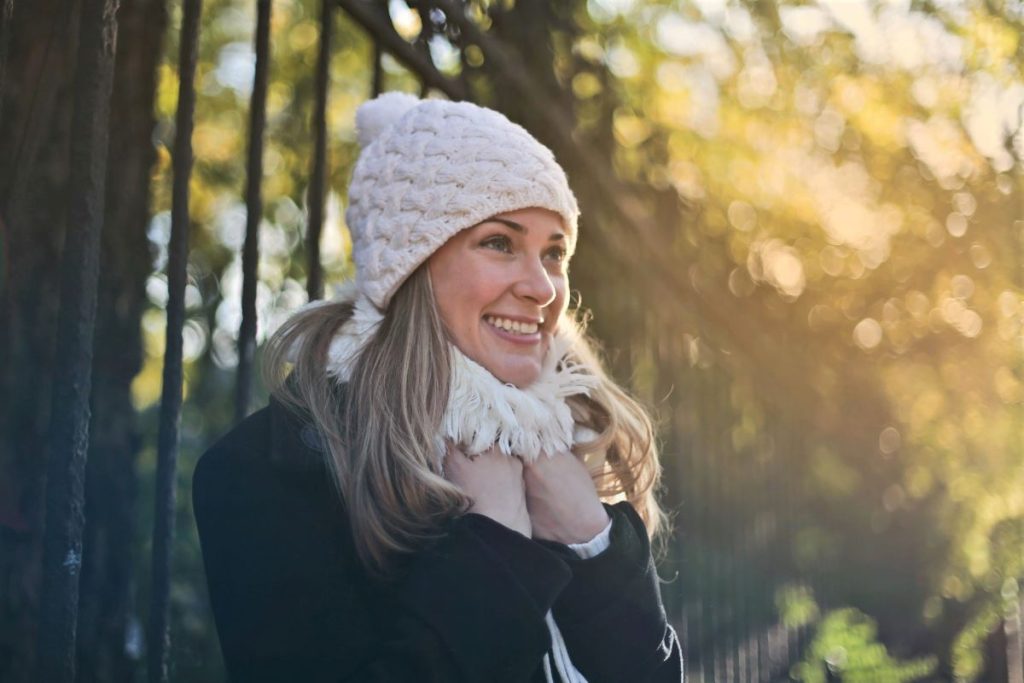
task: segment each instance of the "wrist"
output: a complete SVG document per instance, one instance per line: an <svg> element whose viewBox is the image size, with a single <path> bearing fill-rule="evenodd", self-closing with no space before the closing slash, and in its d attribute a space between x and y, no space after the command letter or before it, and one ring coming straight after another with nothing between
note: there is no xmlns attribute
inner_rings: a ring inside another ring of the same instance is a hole
<svg viewBox="0 0 1024 683"><path fill-rule="evenodd" d="M559 529L552 529L548 539L567 545L575 545L588 543L606 529L612 520L603 506L597 511L585 518L581 517L571 528Z"/></svg>
<svg viewBox="0 0 1024 683"><path fill-rule="evenodd" d="M487 517L500 524L510 529L518 532L528 537L532 537L532 529L531 520L524 505L521 509L516 510L493 508L489 506L484 506L475 504L470 507L470 512Z"/></svg>

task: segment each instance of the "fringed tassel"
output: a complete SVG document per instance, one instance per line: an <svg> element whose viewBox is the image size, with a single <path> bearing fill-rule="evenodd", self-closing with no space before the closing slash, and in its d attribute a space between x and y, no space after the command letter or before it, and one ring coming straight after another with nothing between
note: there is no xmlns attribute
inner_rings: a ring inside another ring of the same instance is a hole
<svg viewBox="0 0 1024 683"><path fill-rule="evenodd" d="M570 449L579 434L565 399L571 395L588 394L597 384L599 379L568 355L577 332L567 320L553 336L538 379L524 390L502 382L486 369L452 346L453 362L449 401L443 417L439 445L446 439L461 446L468 455L477 455L496 445L504 453L532 463L543 453L552 454ZM369 300L357 293L353 284L339 292L339 299L354 301L353 315L335 336L330 345L326 366L329 375L342 382L349 380L356 360L379 326L384 316Z"/></svg>

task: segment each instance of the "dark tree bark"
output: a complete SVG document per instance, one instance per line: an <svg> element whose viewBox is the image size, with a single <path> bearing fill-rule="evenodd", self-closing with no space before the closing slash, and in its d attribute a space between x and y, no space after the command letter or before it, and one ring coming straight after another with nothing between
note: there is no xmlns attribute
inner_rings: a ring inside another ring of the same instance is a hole
<svg viewBox="0 0 1024 683"><path fill-rule="evenodd" d="M119 13L119 42L111 107L110 160L108 171L107 214L101 257L104 265L100 277L92 399L93 420L86 483L86 536L79 616L78 677L80 681L133 681L141 656L141 636L136 601L137 475L135 470L140 438L131 397L131 382L142 366L140 319L145 306L145 284L152 262L147 239L151 169L156 157L152 139L155 120L152 112L157 83L156 72L167 22L166 0L124 0Z"/></svg>
<svg viewBox="0 0 1024 683"><path fill-rule="evenodd" d="M40 582L43 486L54 347L61 246L67 214L71 100L70 80L75 72L79 2L50 1L14 3L2 106L4 126L0 126L0 158L17 160L0 168L0 241L4 241L0 273L0 375L0 680L13 683L27 682L34 653ZM92 420L86 477L86 506L78 623L78 680L128 681L133 678L141 643L134 617L135 459L139 444L129 386L141 363L139 319L144 300L144 281L151 268L146 236L150 167L155 157L152 141L155 69L164 27L164 0L125 0L118 14L119 30L110 122L109 157L118 161L109 168L99 283L91 398Z"/></svg>
<svg viewBox="0 0 1024 683"><path fill-rule="evenodd" d="M87 450L93 343L98 276L100 237L104 220L105 189L110 97L112 86L117 27L116 20L117 0L85 0L82 13L70 141L69 196L65 243L61 260L60 308L58 316L55 379L50 418L52 440L48 449L42 595L36 657L36 679L42 683L71 682L75 677L75 645L84 517L84 481Z"/></svg>
<svg viewBox="0 0 1024 683"><path fill-rule="evenodd" d="M77 43L78 3L68 7L59 0L35 3L17 2L12 19L3 104L4 124L0 129L0 158L13 160L0 166L0 208L6 251L4 279L0 281L0 399L0 680L22 683L30 676L34 646L39 589L47 433L58 292L58 265L66 215L68 134L70 122L70 86Z"/></svg>

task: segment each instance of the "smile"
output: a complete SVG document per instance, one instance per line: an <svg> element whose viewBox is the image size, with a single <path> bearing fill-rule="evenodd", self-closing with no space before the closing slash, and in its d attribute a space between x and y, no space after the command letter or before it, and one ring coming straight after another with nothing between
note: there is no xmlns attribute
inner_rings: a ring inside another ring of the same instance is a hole
<svg viewBox="0 0 1024 683"><path fill-rule="evenodd" d="M485 316L483 320L493 327L511 334L527 336L536 334L540 326L535 322L521 322L493 316Z"/></svg>

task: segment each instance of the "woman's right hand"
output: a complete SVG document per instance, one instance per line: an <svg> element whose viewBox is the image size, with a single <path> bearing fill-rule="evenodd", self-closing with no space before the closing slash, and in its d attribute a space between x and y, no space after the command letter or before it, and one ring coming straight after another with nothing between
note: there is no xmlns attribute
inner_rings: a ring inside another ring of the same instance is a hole
<svg viewBox="0 0 1024 683"><path fill-rule="evenodd" d="M471 459L458 447L450 445L444 463L445 477L461 488L473 502L470 511L486 516L528 537L532 537L532 528L526 502L522 463L518 458L505 455L496 446Z"/></svg>

